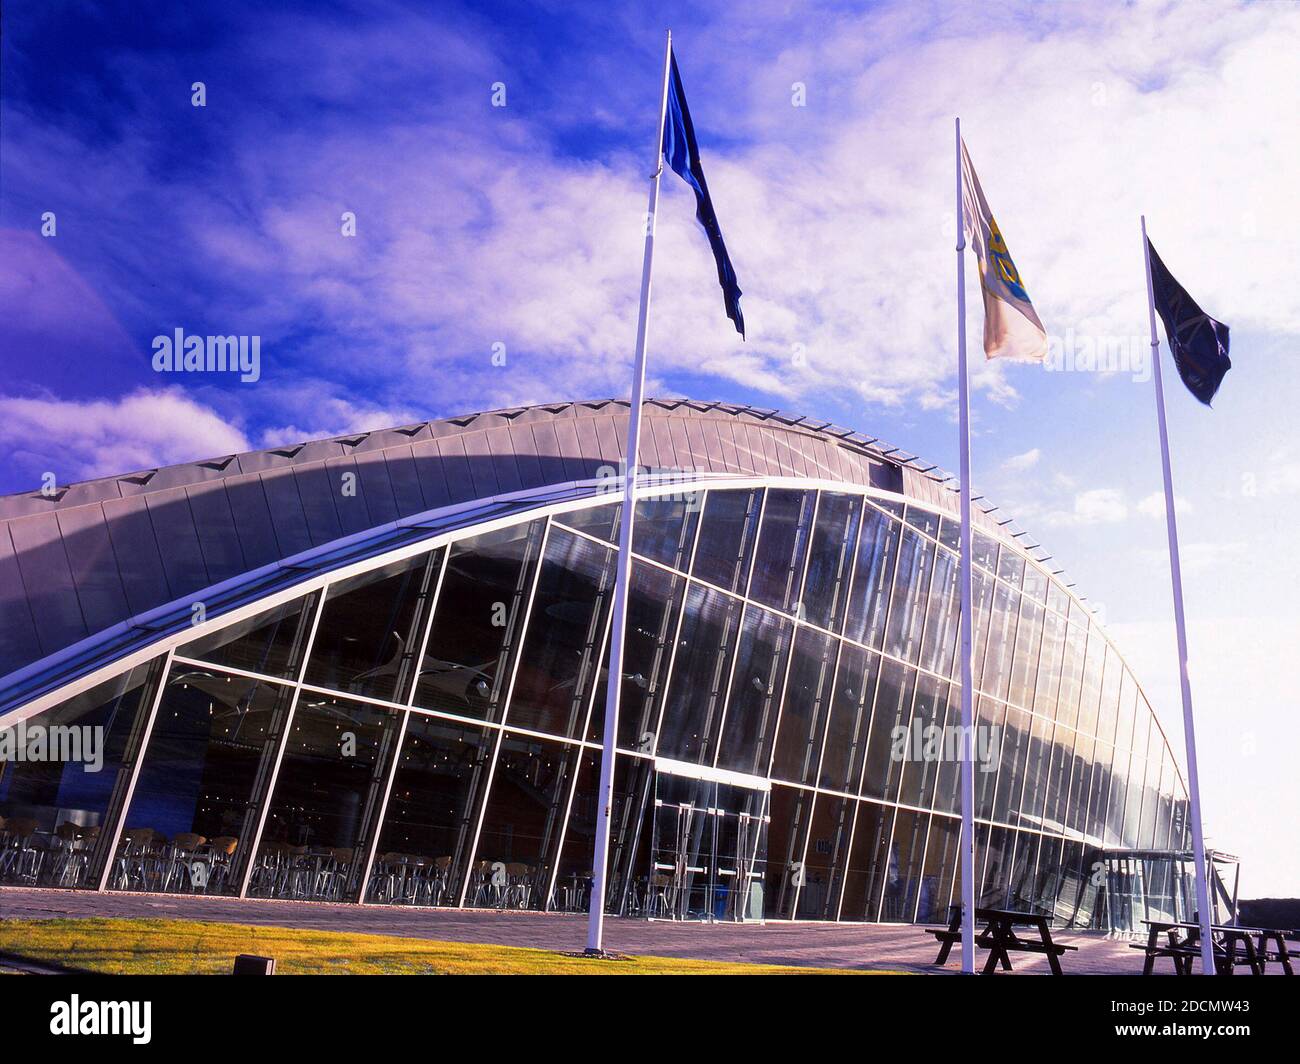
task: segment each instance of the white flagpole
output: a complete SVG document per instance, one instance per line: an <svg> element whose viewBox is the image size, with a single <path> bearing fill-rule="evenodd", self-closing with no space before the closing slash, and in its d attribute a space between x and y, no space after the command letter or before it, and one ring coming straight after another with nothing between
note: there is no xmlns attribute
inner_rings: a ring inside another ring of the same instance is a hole
<svg viewBox="0 0 1300 1064"><path fill-rule="evenodd" d="M971 473L968 370L966 347L964 278L964 252L966 245L964 230L962 143L959 117L956 126L957 289L960 459L960 582L961 724L964 738L961 771L961 820L960 849L962 884L962 972L974 975L975 874L974 847L974 788L973 647L971 492Z"/></svg>
<svg viewBox="0 0 1300 1064"><path fill-rule="evenodd" d="M1151 353L1161 452L1179 667L1183 714L1183 722L1189 778L1190 808L1203 974L1215 975L1215 968L1211 930L1212 924L1201 813L1198 769L1195 740L1180 559L1164 398L1149 245L1147 240L1145 219L1142 215L1141 225L1147 286Z"/></svg>
<svg viewBox="0 0 1300 1064"><path fill-rule="evenodd" d="M671 31L667 32L661 105L654 148L654 168L651 175L645 234L634 373L630 404L616 579L612 614L602 752L586 953L598 955L603 953L604 907L613 794L614 769L627 611L628 585L630 581L635 491L645 371L646 345L657 207L662 169L662 148L671 58Z"/></svg>

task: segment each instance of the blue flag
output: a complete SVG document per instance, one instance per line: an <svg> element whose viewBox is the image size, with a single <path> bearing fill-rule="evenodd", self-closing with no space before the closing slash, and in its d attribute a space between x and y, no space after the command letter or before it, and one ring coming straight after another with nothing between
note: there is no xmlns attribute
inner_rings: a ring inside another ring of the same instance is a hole
<svg viewBox="0 0 1300 1064"><path fill-rule="evenodd" d="M745 330L740 304L741 291L721 233L702 167L695 133L675 57L672 54L666 117L663 134L662 151L664 162L694 190L697 202L697 218L707 234L716 262L719 282L723 290L726 312L743 338Z"/></svg>
<svg viewBox="0 0 1300 1064"><path fill-rule="evenodd" d="M1217 391L1224 376L1230 368L1228 326L1208 316L1169 272L1148 238L1152 284L1155 306L1163 322L1170 349L1178 372L1185 385L1198 400L1208 406Z"/></svg>

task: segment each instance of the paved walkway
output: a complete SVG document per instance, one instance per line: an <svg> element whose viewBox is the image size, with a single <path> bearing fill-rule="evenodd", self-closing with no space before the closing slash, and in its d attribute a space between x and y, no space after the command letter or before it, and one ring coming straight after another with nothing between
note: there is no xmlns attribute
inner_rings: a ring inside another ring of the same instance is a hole
<svg viewBox="0 0 1300 1064"><path fill-rule="evenodd" d="M188 919L405 936L447 941L490 943L571 951L585 946L586 919L580 915L348 905L303 902L0 888L0 918L106 917ZM917 926L779 922L760 925L702 925L610 918L606 924L606 947L624 953L774 964L886 969L928 973L941 971L932 965L938 947ZM1073 974L1139 974L1142 954L1098 933L1065 931L1059 938L1080 948L1062 959L1066 972ZM1019 954L1012 957L1016 972L1047 973L1045 957ZM958 959L954 956L943 971L956 972Z"/></svg>

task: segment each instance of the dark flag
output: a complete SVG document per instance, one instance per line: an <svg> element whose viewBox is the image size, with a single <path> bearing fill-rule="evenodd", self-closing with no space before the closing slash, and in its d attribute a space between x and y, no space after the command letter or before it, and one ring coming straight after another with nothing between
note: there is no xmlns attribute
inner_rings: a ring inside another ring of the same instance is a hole
<svg viewBox="0 0 1300 1064"><path fill-rule="evenodd" d="M743 338L745 330L739 302L741 293L721 232L702 167L695 133L675 58L672 54L666 118L663 131L662 154L667 165L693 188L697 201L697 218L707 234L716 262L719 282L723 290L726 312Z"/></svg>
<svg viewBox="0 0 1300 1064"><path fill-rule="evenodd" d="M1169 272L1148 238L1147 245L1150 257L1151 275L1155 306L1163 322L1168 342L1177 370L1185 385L1197 399L1208 406L1217 391L1224 376L1231 367L1229 356L1229 327L1206 314Z"/></svg>

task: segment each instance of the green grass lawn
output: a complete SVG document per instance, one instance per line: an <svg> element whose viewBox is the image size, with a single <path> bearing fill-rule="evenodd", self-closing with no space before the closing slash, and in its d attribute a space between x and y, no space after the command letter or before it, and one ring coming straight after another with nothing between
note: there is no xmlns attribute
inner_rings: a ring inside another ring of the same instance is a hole
<svg viewBox="0 0 1300 1064"><path fill-rule="evenodd" d="M261 926L162 919L91 919L0 920L0 952L77 968L116 974L229 974L237 953L275 957L277 974L567 974L650 975L673 974L866 974L840 969L822 969L637 956L613 960L592 960L538 949L433 941L402 937Z"/></svg>

